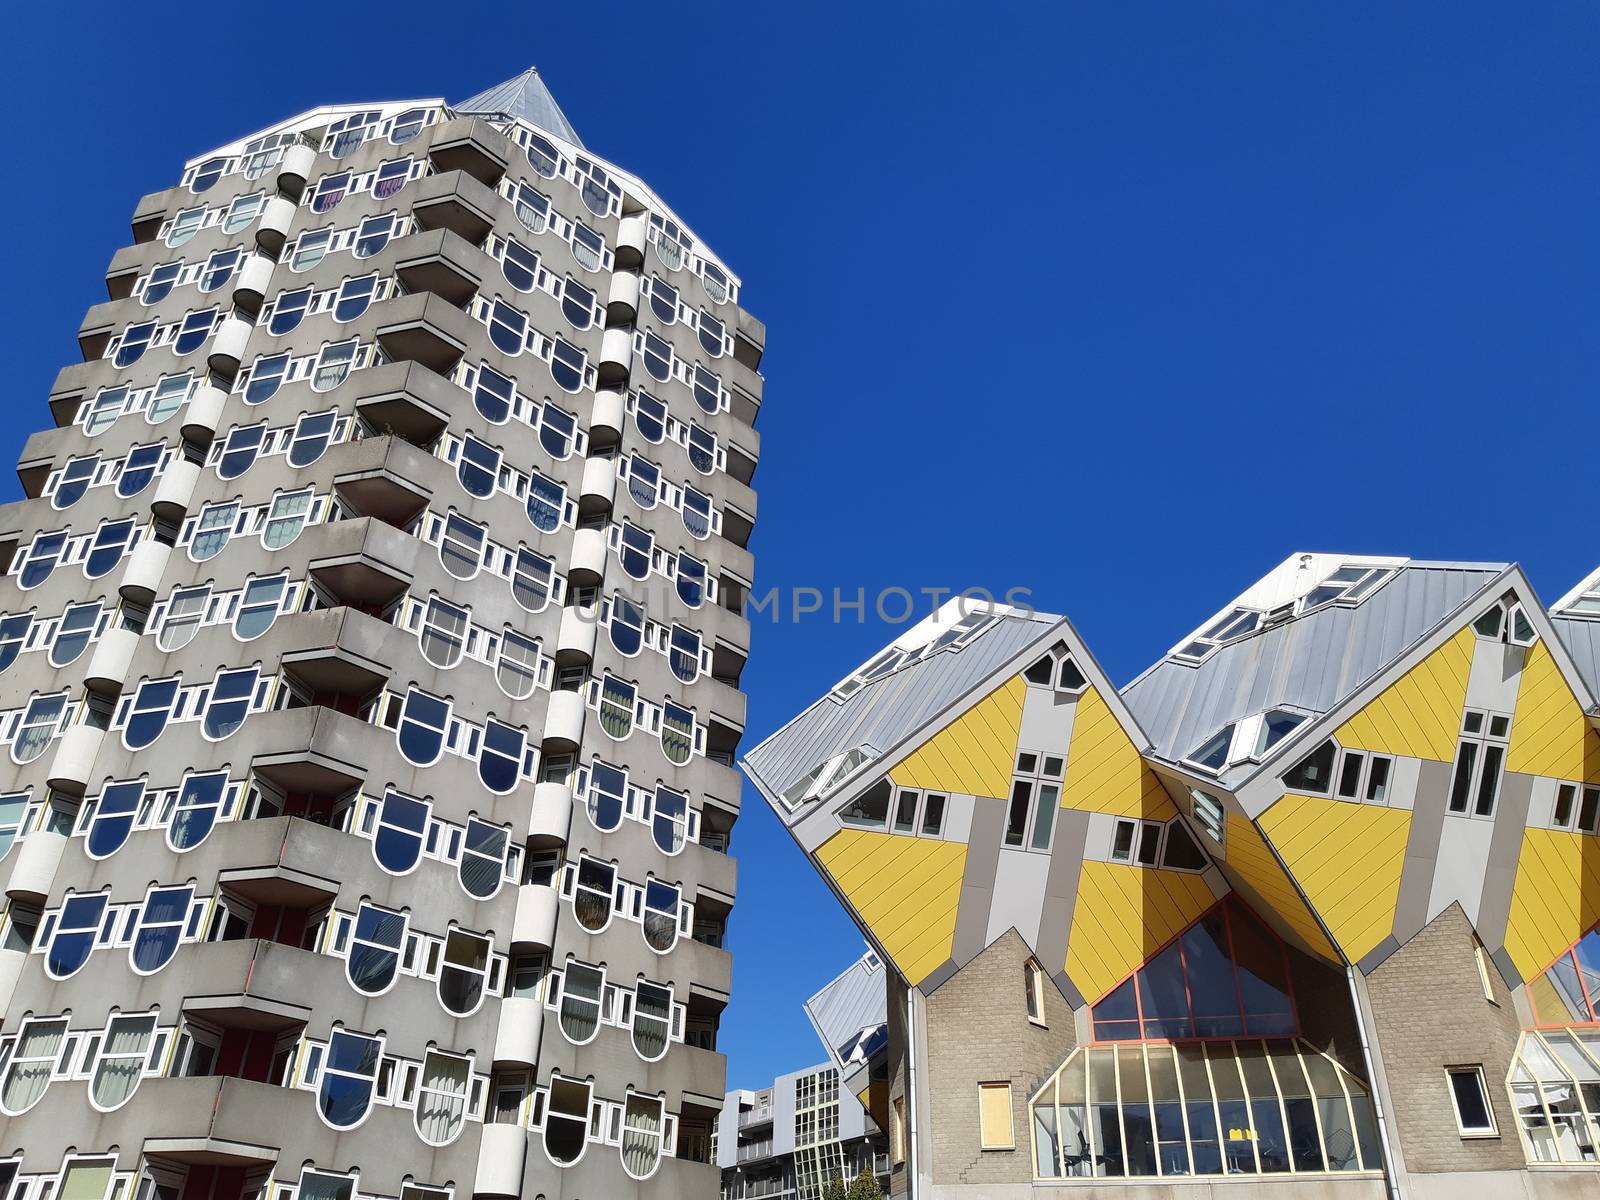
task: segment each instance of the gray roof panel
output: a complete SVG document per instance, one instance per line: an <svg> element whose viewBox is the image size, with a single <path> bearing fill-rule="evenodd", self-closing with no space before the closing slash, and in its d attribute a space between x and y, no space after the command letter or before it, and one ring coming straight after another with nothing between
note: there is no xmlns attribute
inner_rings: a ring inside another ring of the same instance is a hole
<svg viewBox="0 0 1600 1200"><path fill-rule="evenodd" d="M839 1051L865 1028L887 1022L887 996L883 966L870 951L805 1002L806 1012L833 1060L839 1065Z"/></svg>
<svg viewBox="0 0 1600 1200"><path fill-rule="evenodd" d="M1551 621L1577 668L1592 694L1600 697L1600 622L1589 618L1564 616L1552 614Z"/></svg>
<svg viewBox="0 0 1600 1200"><path fill-rule="evenodd" d="M542 80L536 67L530 66L527 70L512 78L451 106L459 113L507 114L527 121L536 127L556 135L581 148L583 143Z"/></svg>

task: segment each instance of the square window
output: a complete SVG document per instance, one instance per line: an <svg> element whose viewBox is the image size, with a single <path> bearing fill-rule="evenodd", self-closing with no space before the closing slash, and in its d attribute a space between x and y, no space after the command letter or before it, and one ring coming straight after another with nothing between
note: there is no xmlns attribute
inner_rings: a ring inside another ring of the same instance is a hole
<svg viewBox="0 0 1600 1200"><path fill-rule="evenodd" d="M1459 1133L1464 1137L1485 1137L1498 1135L1496 1126L1485 1083L1481 1065L1446 1068Z"/></svg>

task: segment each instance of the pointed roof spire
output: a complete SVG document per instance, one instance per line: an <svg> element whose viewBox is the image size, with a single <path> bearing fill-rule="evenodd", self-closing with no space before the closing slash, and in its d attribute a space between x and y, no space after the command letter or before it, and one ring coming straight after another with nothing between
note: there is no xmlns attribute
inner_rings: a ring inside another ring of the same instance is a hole
<svg viewBox="0 0 1600 1200"><path fill-rule="evenodd" d="M453 105L459 113L504 113L523 119L580 147L583 143L542 80L536 67L530 66L527 70L512 78Z"/></svg>

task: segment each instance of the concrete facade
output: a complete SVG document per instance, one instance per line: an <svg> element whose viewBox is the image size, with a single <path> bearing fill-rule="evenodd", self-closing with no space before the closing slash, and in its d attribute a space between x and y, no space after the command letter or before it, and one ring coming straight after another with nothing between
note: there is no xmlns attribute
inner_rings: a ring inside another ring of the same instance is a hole
<svg viewBox="0 0 1600 1200"><path fill-rule="evenodd" d="M764 329L738 305L738 281L645 184L578 145L534 71L489 92L494 107L429 100L317 109L190 161L179 184L144 198L79 336L85 360L62 370L48 400L56 427L31 436L18 467L25 497L0 509L0 710L0 874L7 900L0 940L0 1170L28 1189L182 1198L711 1196L718 1185L710 1147L726 1084L715 1036L732 977L724 940L737 878L729 844L741 786L731 761L744 725L745 617Z"/></svg>

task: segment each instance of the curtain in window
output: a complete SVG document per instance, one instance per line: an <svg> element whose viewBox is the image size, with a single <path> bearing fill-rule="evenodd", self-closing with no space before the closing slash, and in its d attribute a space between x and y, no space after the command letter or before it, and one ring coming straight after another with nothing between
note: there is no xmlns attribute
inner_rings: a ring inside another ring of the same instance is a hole
<svg viewBox="0 0 1600 1200"><path fill-rule="evenodd" d="M653 1173L660 1158L662 1133L662 1115L660 1102L630 1096L627 1104L621 1148L623 1164L628 1173L635 1178L644 1178Z"/></svg>
<svg viewBox="0 0 1600 1200"><path fill-rule="evenodd" d="M153 1018L142 1018L128 1021L116 1020L111 1023L96 1071L93 1087L94 1100L103 1108L115 1108L127 1100L138 1084L144 1064L146 1050L153 1027Z"/></svg>
<svg viewBox="0 0 1600 1200"><path fill-rule="evenodd" d="M641 986L637 989L633 1022L633 1038L636 1049L643 1058L650 1061L658 1060L665 1051L669 1034L670 1008L670 995L664 989L659 990L654 987Z"/></svg>
<svg viewBox="0 0 1600 1200"><path fill-rule="evenodd" d="M109 1160L94 1160L90 1162L76 1163L68 1169L58 1194L58 1200L103 1200L110 1184L114 1164Z"/></svg>
<svg viewBox="0 0 1600 1200"><path fill-rule="evenodd" d="M422 1084L416 1107L416 1126L421 1137L432 1145L445 1145L458 1135L464 1118L469 1070L465 1060L430 1052L424 1062Z"/></svg>
<svg viewBox="0 0 1600 1200"><path fill-rule="evenodd" d="M561 1025L564 1032L573 1042L584 1043L594 1036L598 1024L603 977L596 970L576 964L569 964L564 982L560 1012Z"/></svg>
<svg viewBox="0 0 1600 1200"><path fill-rule="evenodd" d="M13 1113L21 1112L37 1102L50 1082L53 1064L66 1028L65 1020L44 1025L29 1027L21 1036L13 1052L13 1060L0 1092L5 1108ZM38 1059L22 1063L20 1059Z"/></svg>

